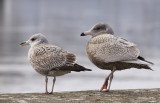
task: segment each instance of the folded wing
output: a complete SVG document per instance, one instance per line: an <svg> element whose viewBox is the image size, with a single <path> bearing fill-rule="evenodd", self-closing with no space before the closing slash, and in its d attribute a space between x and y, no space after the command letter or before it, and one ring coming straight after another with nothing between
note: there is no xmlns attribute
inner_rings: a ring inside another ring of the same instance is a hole
<svg viewBox="0 0 160 103"><path fill-rule="evenodd" d="M91 38L89 42L88 41L88 46L87 51L91 53L91 55L97 59L103 61L107 63L109 62L124 61L132 60L136 60L140 53L138 49L136 48L134 44L122 38L112 35L108 34L103 34L105 35L94 36L96 37Z"/></svg>
<svg viewBox="0 0 160 103"><path fill-rule="evenodd" d="M55 68L55 69L59 67L66 66L70 66L74 64L76 59L76 56L74 54L66 52L67 51L64 51L60 48L56 46L50 45L42 45L44 44L41 45L32 49L34 49L33 51L35 52L31 53L31 54L29 58L31 63L34 67L40 68L44 68L49 70Z"/></svg>

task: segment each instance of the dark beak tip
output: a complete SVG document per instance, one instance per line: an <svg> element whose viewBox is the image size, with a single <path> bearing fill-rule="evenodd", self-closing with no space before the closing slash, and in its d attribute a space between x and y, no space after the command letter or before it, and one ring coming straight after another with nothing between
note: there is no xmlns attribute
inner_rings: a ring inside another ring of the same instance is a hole
<svg viewBox="0 0 160 103"><path fill-rule="evenodd" d="M20 46L24 46L25 42L19 44Z"/></svg>
<svg viewBox="0 0 160 103"><path fill-rule="evenodd" d="M83 34L82 32L80 36L85 36L84 32Z"/></svg>
<svg viewBox="0 0 160 103"><path fill-rule="evenodd" d="M25 43L21 43L19 45L21 46Z"/></svg>

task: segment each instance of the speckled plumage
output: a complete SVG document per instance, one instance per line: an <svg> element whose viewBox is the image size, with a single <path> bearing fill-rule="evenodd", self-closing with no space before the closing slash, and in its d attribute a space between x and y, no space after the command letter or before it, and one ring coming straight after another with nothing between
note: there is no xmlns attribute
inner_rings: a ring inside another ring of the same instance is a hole
<svg viewBox="0 0 160 103"><path fill-rule="evenodd" d="M45 76L46 76L46 93L48 93L47 88L47 84L48 80L47 76L54 76L52 77L56 78L56 76L60 76L71 72L72 71L80 72L81 71L91 71L91 70L79 65L76 62L75 64L76 58L76 56L72 53L65 51L59 47L54 45L49 44L48 41L44 35L40 33L36 34L34 34L29 40L23 43L21 43L22 46L29 45L31 45L31 48L29 49L28 56L29 61L33 68L39 73ZM53 81L52 92L50 93L53 93L53 89L55 81L55 78Z"/></svg>
<svg viewBox="0 0 160 103"><path fill-rule="evenodd" d="M107 92L108 91L110 90L110 86L113 78L113 73L117 70L122 70L131 68L135 68L142 69L140 68L148 69L152 70L147 63L153 64L153 63L146 60L142 57L141 58L139 49L136 48L135 44L128 41L120 37L114 35L114 33L112 29L108 24L103 23L99 23L95 25L91 28L91 29L82 33L81 36L85 36L89 35L93 36L91 38L88 42L86 48L86 50L88 57L93 64L102 69L111 70L111 72L106 79L100 91L103 91L105 88ZM108 80L110 80L109 88L108 86ZM143 61L143 63L139 62L139 60Z"/></svg>
<svg viewBox="0 0 160 103"><path fill-rule="evenodd" d="M137 61L140 54L139 48L138 50L135 45L135 44L128 41L127 40L117 36L115 36L113 31L111 27L107 24L101 23L97 23L99 24L94 25L90 30L85 32L80 35L83 36L90 35L92 36L90 40L88 42L86 47L86 51L89 58L95 65L102 69L112 70L116 64L117 70L121 70L130 68L135 67L133 68L138 68L151 69L146 63L142 64L143 63L134 62ZM140 59L140 60L145 61L149 63L152 63L145 60Z"/></svg>
<svg viewBox="0 0 160 103"><path fill-rule="evenodd" d="M142 68L151 69L145 64L139 64L131 63L127 63L127 61L137 60L137 56L138 57L140 53L138 49L137 49L133 43L131 43L124 39L116 36L115 35L107 34L100 34L102 35L98 35L91 38L88 42L86 49L87 54L90 60L97 66L102 69L106 69L111 70L113 69L113 63L114 65L114 66L119 67L116 69L121 70L126 69L134 67L135 68Z"/></svg>
<svg viewBox="0 0 160 103"><path fill-rule="evenodd" d="M29 60L33 68L38 72L43 75L52 76L60 76L61 74L63 75L64 73L68 73L71 71L66 71L62 70L62 72L59 67L68 66L73 66L75 61L76 57L75 55L71 53L65 52L60 48L56 46L48 44L41 44L30 48L28 55ZM67 62L69 61L67 57L68 56L70 56L70 60L71 59L69 63ZM63 73L60 73L61 72Z"/></svg>

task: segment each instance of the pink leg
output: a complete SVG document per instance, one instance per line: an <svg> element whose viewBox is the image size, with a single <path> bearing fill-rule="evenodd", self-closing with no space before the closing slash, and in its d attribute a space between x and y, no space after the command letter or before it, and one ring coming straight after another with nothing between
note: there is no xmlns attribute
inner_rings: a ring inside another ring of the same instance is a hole
<svg viewBox="0 0 160 103"><path fill-rule="evenodd" d="M54 77L53 81L52 88L51 92L48 94L53 94L54 85L56 80L56 77Z"/></svg>
<svg viewBox="0 0 160 103"><path fill-rule="evenodd" d="M101 93L103 90L103 89L107 89L109 77L110 77L110 73L106 78L103 85L102 86L100 90Z"/></svg>
<svg viewBox="0 0 160 103"><path fill-rule="evenodd" d="M111 83L113 78L113 74L116 70L116 67L113 67L113 69L109 75L107 76L103 85L100 90L100 92L105 91L108 92L110 89ZM108 80L110 79L109 88L108 85ZM108 88L107 89L107 87L108 87ZM106 90L104 90L104 89L105 89Z"/></svg>
<svg viewBox="0 0 160 103"><path fill-rule="evenodd" d="M48 94L47 83L48 85L48 78L49 77L45 76L45 84L46 82L45 89L45 94Z"/></svg>

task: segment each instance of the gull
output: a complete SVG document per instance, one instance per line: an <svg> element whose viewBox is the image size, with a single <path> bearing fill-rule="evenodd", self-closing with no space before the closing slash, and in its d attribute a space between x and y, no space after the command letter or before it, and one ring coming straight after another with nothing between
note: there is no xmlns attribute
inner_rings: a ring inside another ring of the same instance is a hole
<svg viewBox="0 0 160 103"><path fill-rule="evenodd" d="M70 73L72 71L78 72L83 71L91 71L91 70L84 67L76 63L75 64L76 58L75 54L65 51L59 47L54 45L49 44L48 41L44 35L40 33L36 34L32 35L29 40L24 42L20 44L22 46L29 45L31 46L28 53L28 58L31 65L35 70L36 71L42 75L46 76L45 77L45 93L48 94L52 94L53 92L54 85L56 80L56 76L62 76L62 75ZM48 82L48 76L52 76L54 77L53 82L52 88L51 92L48 92L47 86Z"/></svg>
<svg viewBox="0 0 160 103"><path fill-rule="evenodd" d="M106 92L110 90L111 83L113 78L113 73L116 71L118 71L133 68L141 69L142 68L152 70L148 64L153 64L153 63L146 60L141 56L140 57L140 52L138 48L136 48L135 44L130 42L125 39L122 38L115 35L114 36L114 32L112 29L108 24L103 23L99 23L95 25L91 28L91 29L82 33L81 36L85 36L90 35L92 36L90 40L88 42L86 48L86 50L88 57L92 63L96 65L99 68L106 70L111 70L111 73L107 76L101 89L100 88L100 92L105 91L107 91ZM109 84L108 82L109 80Z"/></svg>

